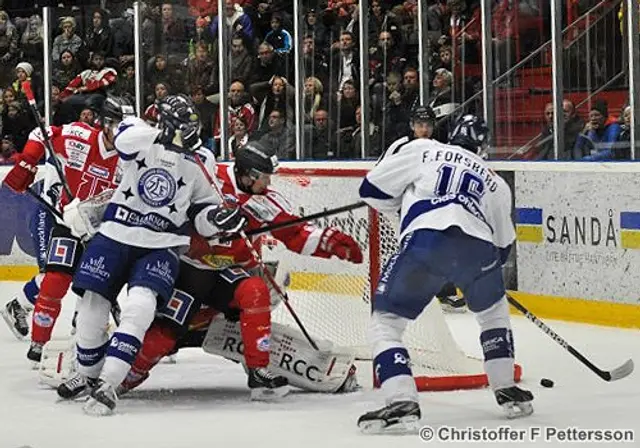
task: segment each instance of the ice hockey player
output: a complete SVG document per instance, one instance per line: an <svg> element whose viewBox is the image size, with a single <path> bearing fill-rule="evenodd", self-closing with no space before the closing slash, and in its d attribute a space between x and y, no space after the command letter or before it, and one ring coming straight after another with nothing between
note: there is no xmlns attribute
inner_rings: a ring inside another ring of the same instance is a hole
<svg viewBox="0 0 640 448"><path fill-rule="evenodd" d="M95 128L79 121L68 125L48 127L47 132L54 152L63 162L63 173L74 198L69 197L65 192L61 193L56 207L67 215L71 214L80 202L114 188L117 182L118 155L113 146L114 131L118 123L127 115L133 115L133 108L125 99L110 97L105 100L101 113L103 129ZM82 256L84 235L79 234L75 223L56 223L51 233L44 275L33 313L32 322L32 341L26 358L38 363L41 358L43 345L49 341L56 321L60 313L62 300L70 286L73 274ZM37 169L36 165L45 156L45 140L39 128L30 133L29 139L16 164L6 176L3 183L16 192L24 193L34 180Z"/></svg>
<svg viewBox="0 0 640 448"><path fill-rule="evenodd" d="M36 255L36 259L39 271L32 279L25 283L23 287L5 306L0 309L0 313L13 334L20 340L28 336L29 332L28 315L34 308L44 276L44 271L46 264L50 233L55 224L55 218L49 209L42 204L38 204L29 220L29 229ZM37 194L51 205L55 205L58 201L60 189L60 183L45 187L45 178L34 184L31 188L33 192Z"/></svg>
<svg viewBox="0 0 640 448"><path fill-rule="evenodd" d="M417 139L431 139L436 125L436 115L430 106L416 106L411 114L410 125L413 135L402 137L392 143L380 159L381 160L388 155L392 155L397 153L408 143ZM447 283L443 287L436 295L441 304L443 312L458 313L466 311L466 306L464 298L458 297L455 285L451 283Z"/></svg>
<svg viewBox="0 0 640 448"><path fill-rule="evenodd" d="M288 390L286 377L275 375L269 369L271 333L270 298L270 284L258 274L259 269L244 241L239 238L228 243L205 239L194 234L189 252L181 258L180 272L170 307L163 309L146 335L141 349L128 377L122 385L121 392L135 387L148 377L149 370L176 347L176 343L192 337L186 333L195 320L206 330L217 311L225 314L228 319L239 319L244 351L244 358L248 373L248 386L253 400L267 400L283 396ZM271 175L275 174L278 163L276 156L258 142L250 142L236 153L233 165L217 165L216 177L222 182L222 192L239 204L249 221L247 229L254 229L295 219L289 204L279 193L269 187ZM273 231L272 236L285 244L289 250L306 255L324 258L336 257L354 263L362 263L363 255L356 241L336 228L318 228L309 222ZM202 304L210 308L196 316Z"/></svg>
<svg viewBox="0 0 640 448"><path fill-rule="evenodd" d="M179 252L188 248L190 223L201 234L208 236L225 231L237 231L247 223L238 208L222 205L204 174L204 169L214 174L215 161L211 153L201 151L200 120L193 102L185 95L170 95L159 102L159 127L154 129L136 117L123 121L116 132L115 145L123 163L123 177L107 208L97 233L88 244L73 279L73 288L82 298L77 308L77 352L78 374L61 384L56 391L61 398L73 398L81 390L91 389L90 396L82 409L89 415L109 415L115 410L117 398L115 391L125 378L139 350L145 333L153 321L157 307L162 308L172 295L179 268ZM110 307L126 283L126 296L121 299L121 321L110 339L106 331Z"/></svg>
<svg viewBox="0 0 640 448"><path fill-rule="evenodd" d="M452 132L450 146L431 140L416 140L409 143L397 154L387 157L367 174L360 187L360 196L373 208L385 212L401 213L401 247L384 267L376 292L370 330L375 372L386 402L386 407L361 415L357 425L366 433L416 429L421 415L418 396L411 370L409 354L402 341L406 325L420 314L437 291L448 281L458 285L465 295L469 309L475 313L481 330L480 340L485 360L484 367L496 399L510 419L533 413L531 393L514 385L514 344L501 267L506 260L515 238L511 215L511 193L506 182L491 170L479 155L488 144L488 129L483 121L472 115L461 116Z"/></svg>

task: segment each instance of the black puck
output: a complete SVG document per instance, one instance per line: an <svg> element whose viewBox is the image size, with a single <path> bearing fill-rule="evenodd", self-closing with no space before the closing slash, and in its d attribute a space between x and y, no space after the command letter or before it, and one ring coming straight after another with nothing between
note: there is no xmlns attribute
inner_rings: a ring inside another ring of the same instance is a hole
<svg viewBox="0 0 640 448"><path fill-rule="evenodd" d="M554 382L551 380L546 378L542 378L540 382L540 385L547 388L551 388L554 386Z"/></svg>

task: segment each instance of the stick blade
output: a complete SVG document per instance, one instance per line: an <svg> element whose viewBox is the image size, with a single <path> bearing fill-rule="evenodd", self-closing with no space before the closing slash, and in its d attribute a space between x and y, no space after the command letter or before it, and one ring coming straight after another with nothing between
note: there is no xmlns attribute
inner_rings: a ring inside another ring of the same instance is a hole
<svg viewBox="0 0 640 448"><path fill-rule="evenodd" d="M624 364L609 372L608 373L608 378L604 378L608 381L615 381L626 377L631 374L634 370L634 363L632 359L628 359Z"/></svg>

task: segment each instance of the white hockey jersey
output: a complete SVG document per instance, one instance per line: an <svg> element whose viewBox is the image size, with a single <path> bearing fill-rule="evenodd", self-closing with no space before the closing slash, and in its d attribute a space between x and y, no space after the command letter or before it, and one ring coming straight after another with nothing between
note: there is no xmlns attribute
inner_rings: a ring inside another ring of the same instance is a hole
<svg viewBox="0 0 640 448"><path fill-rule="evenodd" d="M496 247L505 248L511 245L516 238L511 216L512 201L510 188L503 179L490 169L483 159L460 147L443 144L431 139L418 139L409 141L393 154L386 154L367 175L360 187L360 197L374 208L383 212L400 212L400 238L421 228L440 230L456 226L470 236L493 243Z"/></svg>
<svg viewBox="0 0 640 448"><path fill-rule="evenodd" d="M120 124L114 142L122 163L122 179L106 210L99 232L109 238L128 245L147 248L156 248L188 246L190 241L190 223L194 224L197 231L204 235L210 235L218 230L205 219L206 213L221 202L192 155L166 150L163 145L155 142L160 131L137 118L128 118ZM204 152L198 153L209 173L215 173L215 159L213 154Z"/></svg>

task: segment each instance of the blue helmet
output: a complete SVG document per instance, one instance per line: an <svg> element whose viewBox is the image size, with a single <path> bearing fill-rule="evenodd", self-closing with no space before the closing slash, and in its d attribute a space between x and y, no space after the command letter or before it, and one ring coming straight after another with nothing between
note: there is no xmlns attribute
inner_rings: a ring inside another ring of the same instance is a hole
<svg viewBox="0 0 640 448"><path fill-rule="evenodd" d="M467 150L480 155L485 151L488 145L490 136L490 132L484 120L474 115L467 114L458 119L449 135L449 144L459 146Z"/></svg>

